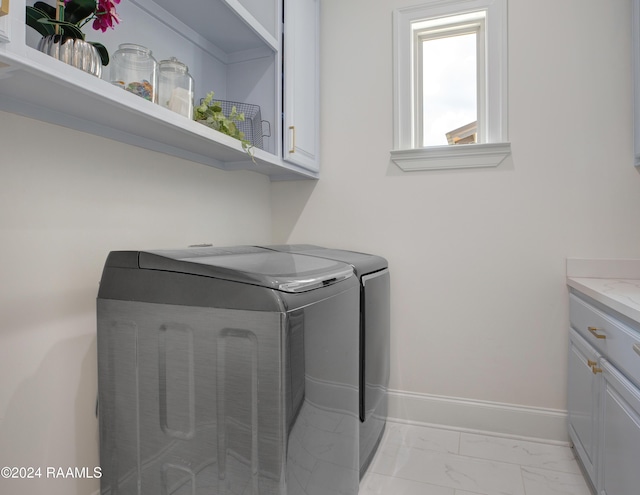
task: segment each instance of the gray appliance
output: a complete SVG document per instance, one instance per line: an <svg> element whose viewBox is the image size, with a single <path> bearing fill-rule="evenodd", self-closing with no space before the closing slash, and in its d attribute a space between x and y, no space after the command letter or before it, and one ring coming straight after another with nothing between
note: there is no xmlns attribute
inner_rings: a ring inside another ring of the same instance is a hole
<svg viewBox="0 0 640 495"><path fill-rule="evenodd" d="M230 248L195 248L171 251L110 252L105 265L97 301L101 493L112 495L200 494L277 495L356 495L359 482L359 345L357 328L359 324L360 286L351 266L342 262L252 247Z"/></svg>
<svg viewBox="0 0 640 495"><path fill-rule="evenodd" d="M360 475L364 475L378 447L386 425L388 402L387 390L389 382L390 364L390 279L387 260L380 256L338 249L329 249L312 245L278 245L266 247L279 251L302 254L347 263L353 267L361 285L360 316L359 330L360 334L360 360L359 411L360 423L359 441Z"/></svg>

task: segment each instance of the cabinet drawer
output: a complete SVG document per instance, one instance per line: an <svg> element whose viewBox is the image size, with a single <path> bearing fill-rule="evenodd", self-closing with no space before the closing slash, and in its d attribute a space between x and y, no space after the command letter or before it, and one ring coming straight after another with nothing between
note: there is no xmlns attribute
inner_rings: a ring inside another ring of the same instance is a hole
<svg viewBox="0 0 640 495"><path fill-rule="evenodd" d="M632 381L637 385L640 385L640 333L638 329L632 328L573 294L570 294L570 318L571 326L577 331L602 354L613 363Z"/></svg>

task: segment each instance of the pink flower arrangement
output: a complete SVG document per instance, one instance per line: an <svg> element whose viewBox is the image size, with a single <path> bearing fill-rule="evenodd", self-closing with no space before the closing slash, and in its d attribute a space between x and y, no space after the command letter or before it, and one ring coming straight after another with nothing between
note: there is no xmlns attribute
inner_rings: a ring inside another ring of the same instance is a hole
<svg viewBox="0 0 640 495"><path fill-rule="evenodd" d="M93 22L92 26L94 30L104 32L108 29L114 29L114 24L119 24L119 18L116 12L115 4L119 4L121 0L98 0L95 4L95 9L90 17L87 18L83 24L87 22L93 18ZM74 3L76 0L64 0L65 7L70 3Z"/></svg>
<svg viewBox="0 0 640 495"><path fill-rule="evenodd" d="M93 23L93 29L104 32L109 28L114 29L114 23L119 24L119 19L116 12L115 4L119 4L121 0L98 0L98 4L96 12L96 17Z"/></svg>

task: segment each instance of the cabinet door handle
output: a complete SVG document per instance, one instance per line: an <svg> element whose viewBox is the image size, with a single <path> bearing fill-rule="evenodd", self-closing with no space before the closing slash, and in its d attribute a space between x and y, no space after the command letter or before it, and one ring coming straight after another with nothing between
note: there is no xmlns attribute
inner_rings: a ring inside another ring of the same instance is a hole
<svg viewBox="0 0 640 495"><path fill-rule="evenodd" d="M289 149L289 153L293 153L295 152L296 142L296 133L295 126L289 126L289 130L293 131L292 132L292 145L290 151Z"/></svg>
<svg viewBox="0 0 640 495"><path fill-rule="evenodd" d="M589 367L593 367L597 365L597 362L595 361L593 361L589 359L588 358L587 363Z"/></svg>
<svg viewBox="0 0 640 495"><path fill-rule="evenodd" d="M637 344L637 343L633 345L633 349L639 356L640 354L640 344Z"/></svg>
<svg viewBox="0 0 640 495"><path fill-rule="evenodd" d="M592 370L593 374L601 373L603 372L602 368L599 368L594 365L593 367L592 365Z"/></svg>
<svg viewBox="0 0 640 495"><path fill-rule="evenodd" d="M598 328L589 326L588 329L589 332L597 338L600 339L606 339L606 335L602 335L597 333L599 329Z"/></svg>

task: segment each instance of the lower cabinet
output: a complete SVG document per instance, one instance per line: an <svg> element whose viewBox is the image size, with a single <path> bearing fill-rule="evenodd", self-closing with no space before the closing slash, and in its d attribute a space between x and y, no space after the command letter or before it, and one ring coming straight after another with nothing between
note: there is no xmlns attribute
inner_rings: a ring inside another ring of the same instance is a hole
<svg viewBox="0 0 640 495"><path fill-rule="evenodd" d="M599 451L601 458L598 476L599 495L634 495L640 493L640 391L607 361L603 358L601 362L602 376L602 396L601 403L602 421L600 422Z"/></svg>
<svg viewBox="0 0 640 495"><path fill-rule="evenodd" d="M640 323L625 319L606 307L589 300L584 296L572 293L570 297L570 312L571 328L569 334L568 373L568 424L569 434L577 455L598 495L637 495L640 491L640 370Z"/></svg>
<svg viewBox="0 0 640 495"><path fill-rule="evenodd" d="M593 373L593 367L597 364L598 354L575 330L571 329L569 339L568 384L568 408L569 430L570 437L589 477L593 486L596 487L596 462L595 457L597 441L598 397L598 387L599 381L597 375Z"/></svg>

